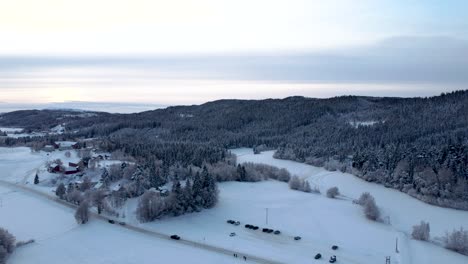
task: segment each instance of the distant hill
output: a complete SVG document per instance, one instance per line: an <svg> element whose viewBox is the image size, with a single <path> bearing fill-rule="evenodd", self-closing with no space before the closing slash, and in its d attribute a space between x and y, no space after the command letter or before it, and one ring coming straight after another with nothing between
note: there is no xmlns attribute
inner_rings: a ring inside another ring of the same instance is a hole
<svg viewBox="0 0 468 264"><path fill-rule="evenodd" d="M385 98L346 96L324 99L293 97L282 99L252 100L221 100L193 106L179 106L133 114L118 114L96 113L90 116L70 116L67 111L20 111L0 115L0 126L16 126L32 129L50 128L65 122L69 131L80 131L68 137L101 137L106 143L102 145L109 150L121 149L145 162L154 156L168 164L214 162L224 158L225 149L239 147L252 147L259 151L263 149L276 149L276 158L295 160L335 170L348 171L364 179L397 189L430 203L468 210L468 91L458 91L430 98Z"/></svg>

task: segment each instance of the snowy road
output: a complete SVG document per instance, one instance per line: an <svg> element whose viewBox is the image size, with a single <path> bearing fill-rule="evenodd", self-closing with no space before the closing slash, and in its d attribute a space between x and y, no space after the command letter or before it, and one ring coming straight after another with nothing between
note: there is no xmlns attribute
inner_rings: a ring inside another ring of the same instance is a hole
<svg viewBox="0 0 468 264"><path fill-rule="evenodd" d="M116 228L123 228L140 233L154 237L160 239L166 240L172 243L177 243L186 245L192 247L209 251L220 254L231 256L235 253L241 258L245 256L250 263L273 264L285 264L282 262L276 261L256 256L242 252L235 251L225 248L215 246L194 241L182 239L178 241L170 239L168 235L163 233L158 232L149 230L132 225L127 224L124 226L120 225L116 225ZM37 190L20 185L11 183L6 181L0 180L0 185L16 190L29 193L55 202L67 207L75 209L77 206L73 204L67 202L56 197ZM97 213L91 213L94 217L103 221L107 221L112 219L105 216L96 214Z"/></svg>

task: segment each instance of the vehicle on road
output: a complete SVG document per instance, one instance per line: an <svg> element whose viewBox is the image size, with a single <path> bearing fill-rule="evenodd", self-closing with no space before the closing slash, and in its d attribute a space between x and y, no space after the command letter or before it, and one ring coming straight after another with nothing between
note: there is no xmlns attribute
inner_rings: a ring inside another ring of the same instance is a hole
<svg viewBox="0 0 468 264"><path fill-rule="evenodd" d="M333 245L332 248L332 250L337 250L338 248L338 246L337 245Z"/></svg>
<svg viewBox="0 0 468 264"><path fill-rule="evenodd" d="M299 241L297 240L301 240L301 237L300 236L296 236L295 235L294 240Z"/></svg>
<svg viewBox="0 0 468 264"><path fill-rule="evenodd" d="M230 237L233 237L237 235L235 234L237 233L233 232L231 234L230 232Z"/></svg>
<svg viewBox="0 0 468 264"><path fill-rule="evenodd" d="M115 221L111 219L110 219L107 221L111 224L115 224Z"/></svg>
<svg viewBox="0 0 468 264"><path fill-rule="evenodd" d="M180 237L177 235L171 235L170 238L176 240L180 240Z"/></svg>

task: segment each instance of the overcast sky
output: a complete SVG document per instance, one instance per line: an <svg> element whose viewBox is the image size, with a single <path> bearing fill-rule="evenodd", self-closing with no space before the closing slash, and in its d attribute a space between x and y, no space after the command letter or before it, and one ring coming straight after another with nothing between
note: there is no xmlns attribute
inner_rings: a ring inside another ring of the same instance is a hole
<svg viewBox="0 0 468 264"><path fill-rule="evenodd" d="M425 96L458 89L468 89L468 20L466 16L468 1L404 0L193 0L173 0L169 1L149 0L24 0L0 1L0 102L12 104L26 104L76 101L89 102L160 104L166 105L199 103L220 98L275 98L296 95L315 97L326 97L347 94L357 94L379 96Z"/></svg>

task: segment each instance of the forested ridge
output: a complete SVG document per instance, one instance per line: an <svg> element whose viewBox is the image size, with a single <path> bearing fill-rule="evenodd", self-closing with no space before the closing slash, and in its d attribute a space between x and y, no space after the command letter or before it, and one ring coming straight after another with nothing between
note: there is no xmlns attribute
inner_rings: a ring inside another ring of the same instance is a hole
<svg viewBox="0 0 468 264"><path fill-rule="evenodd" d="M194 106L177 106L134 114L119 114L97 113L87 116L64 115L63 111L44 110L20 111L0 115L0 126L24 127L28 130L44 130L66 122L67 134L50 136L48 140L75 138L102 138L101 147L109 151L121 150L137 159L149 175L158 182L165 182L170 167L209 166L222 162L230 164L229 148L252 147L257 151L268 149L277 149L275 157L299 161L329 169L349 172L368 181L380 183L407 193L429 203L468 210L468 91L459 91L428 98L384 98L353 96L346 96L324 99L293 97L282 99L252 100L221 100ZM7 145L30 143L39 139L9 139L1 143Z"/></svg>

